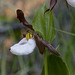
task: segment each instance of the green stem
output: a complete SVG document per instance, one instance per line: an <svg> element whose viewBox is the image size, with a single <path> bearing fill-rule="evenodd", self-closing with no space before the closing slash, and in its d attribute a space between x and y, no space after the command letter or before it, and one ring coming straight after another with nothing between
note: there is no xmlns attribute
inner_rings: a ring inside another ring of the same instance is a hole
<svg viewBox="0 0 75 75"><path fill-rule="evenodd" d="M6 51L4 50L2 59L1 64L1 75L6 75Z"/></svg>
<svg viewBox="0 0 75 75"><path fill-rule="evenodd" d="M45 75L48 75L48 71L47 64L47 55L46 50L45 48L44 57L44 65Z"/></svg>

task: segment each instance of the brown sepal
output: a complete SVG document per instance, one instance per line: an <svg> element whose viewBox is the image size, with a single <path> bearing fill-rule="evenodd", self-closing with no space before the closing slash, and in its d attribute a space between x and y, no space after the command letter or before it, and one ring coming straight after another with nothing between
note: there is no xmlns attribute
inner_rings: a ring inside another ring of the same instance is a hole
<svg viewBox="0 0 75 75"><path fill-rule="evenodd" d="M50 9L47 9L44 13L44 14L48 12L49 12Z"/></svg>
<svg viewBox="0 0 75 75"><path fill-rule="evenodd" d="M34 31L33 27L31 27L33 26L29 24L24 17L24 14L22 10L19 9L15 12L17 12L17 17L19 20L19 21L23 23L23 25L33 30Z"/></svg>
<svg viewBox="0 0 75 75"><path fill-rule="evenodd" d="M42 39L42 43L46 46L44 47L47 47L50 52L55 54L59 56L60 56L60 55L53 46L48 43L47 41L43 40Z"/></svg>
<svg viewBox="0 0 75 75"><path fill-rule="evenodd" d="M43 54L43 53L45 49L45 47L47 47L49 51L59 56L60 56L60 55L53 46L48 43L47 41L43 40L35 33L34 32L34 37L36 41L36 43L38 47L41 54Z"/></svg>
<svg viewBox="0 0 75 75"><path fill-rule="evenodd" d="M57 2L57 0L50 0L50 5L49 9L48 9L43 13L47 13L49 11L53 10L53 9Z"/></svg>
<svg viewBox="0 0 75 75"><path fill-rule="evenodd" d="M41 39L39 35L35 33L34 32L34 36L36 43L36 44L38 48L40 53L43 54L43 53L45 49L45 48L44 44L40 41Z"/></svg>

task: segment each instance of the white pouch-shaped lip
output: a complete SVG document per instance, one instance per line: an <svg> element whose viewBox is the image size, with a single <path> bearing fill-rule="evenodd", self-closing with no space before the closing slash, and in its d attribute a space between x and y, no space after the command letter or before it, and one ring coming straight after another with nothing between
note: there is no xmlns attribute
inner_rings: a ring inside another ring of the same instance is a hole
<svg viewBox="0 0 75 75"><path fill-rule="evenodd" d="M67 0L67 3L73 7L75 7L75 0Z"/></svg>
<svg viewBox="0 0 75 75"><path fill-rule="evenodd" d="M25 38L23 38L20 42L10 47L10 52L16 55L27 55L33 52L33 51L36 46L35 40L32 38L28 40Z"/></svg>

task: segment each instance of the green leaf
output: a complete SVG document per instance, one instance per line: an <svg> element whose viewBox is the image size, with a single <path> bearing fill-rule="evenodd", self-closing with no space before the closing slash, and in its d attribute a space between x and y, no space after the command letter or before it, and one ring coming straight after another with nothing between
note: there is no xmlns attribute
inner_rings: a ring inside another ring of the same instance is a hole
<svg viewBox="0 0 75 75"><path fill-rule="evenodd" d="M57 56L53 54L50 54L47 59L48 72L48 75L69 75L69 73L65 63L64 62L61 57ZM41 75L45 75L44 72L44 67L43 70L41 74Z"/></svg>
<svg viewBox="0 0 75 75"><path fill-rule="evenodd" d="M42 35L43 39L49 42L50 44L52 42L56 35L55 36L55 31L54 27L55 29L54 22L52 11L45 14L44 13L46 9L47 9L45 5L43 5L36 13L33 20L32 24L35 31L40 33Z"/></svg>

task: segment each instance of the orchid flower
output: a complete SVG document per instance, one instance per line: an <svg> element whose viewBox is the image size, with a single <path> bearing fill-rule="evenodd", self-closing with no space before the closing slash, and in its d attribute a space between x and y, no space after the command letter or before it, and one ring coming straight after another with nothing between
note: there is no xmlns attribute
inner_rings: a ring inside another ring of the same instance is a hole
<svg viewBox="0 0 75 75"><path fill-rule="evenodd" d="M29 30L27 32L24 36L24 38L18 43L10 47L10 52L16 55L27 55L33 52L36 46L36 44L38 48L40 53L43 54L46 46L46 49L47 47L49 51L59 56L60 56L60 55L53 46L48 43L47 41L43 40L42 39L40 34L35 33L34 29L33 29L32 25L31 25L25 20L23 11L19 9L17 11L17 18L18 18L20 22L22 22L24 26L28 27Z"/></svg>
<svg viewBox="0 0 75 75"><path fill-rule="evenodd" d="M75 7L75 0L67 0L67 3L73 7Z"/></svg>
<svg viewBox="0 0 75 75"><path fill-rule="evenodd" d="M50 0L50 7L43 13L46 13L53 10L53 9L57 3L57 0ZM75 0L65 0L66 4L66 5L68 8L68 4L72 6L73 7L75 7Z"/></svg>

